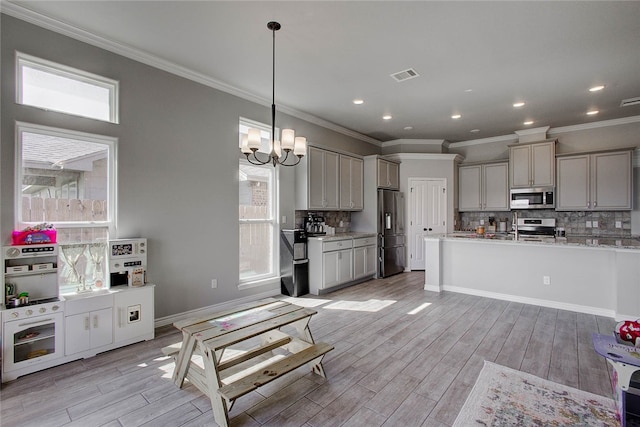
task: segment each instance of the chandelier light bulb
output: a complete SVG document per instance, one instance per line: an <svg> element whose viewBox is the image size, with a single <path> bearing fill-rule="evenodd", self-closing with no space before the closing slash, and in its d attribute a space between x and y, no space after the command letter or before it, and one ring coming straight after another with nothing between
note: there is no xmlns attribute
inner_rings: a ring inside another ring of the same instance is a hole
<svg viewBox="0 0 640 427"><path fill-rule="evenodd" d="M249 148L248 143L248 137L247 135L243 135L242 138L241 148L241 152L244 154L249 154L253 151Z"/></svg>
<svg viewBox="0 0 640 427"><path fill-rule="evenodd" d="M307 151L307 142L305 137L296 137L295 139L295 143L294 154L299 157L306 155Z"/></svg>
<svg viewBox="0 0 640 427"><path fill-rule="evenodd" d="M260 129L250 128L248 132L248 146L251 151L256 151L261 148L261 140Z"/></svg>
<svg viewBox="0 0 640 427"><path fill-rule="evenodd" d="M286 151L288 151L293 150L295 142L295 134L294 130L290 129L283 129L282 134L281 148Z"/></svg>

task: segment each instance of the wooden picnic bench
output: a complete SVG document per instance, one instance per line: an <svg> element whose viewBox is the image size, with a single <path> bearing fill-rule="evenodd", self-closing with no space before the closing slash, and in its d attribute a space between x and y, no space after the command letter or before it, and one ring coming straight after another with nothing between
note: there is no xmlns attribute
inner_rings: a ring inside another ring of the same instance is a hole
<svg viewBox="0 0 640 427"><path fill-rule="evenodd" d="M309 321L317 311L272 298L268 298L237 306L229 310L176 322L174 326L182 332L184 341L162 348L164 354L175 358L176 364L172 379L178 387L182 387L186 378L210 398L215 420L222 427L229 426L228 410L236 399L306 364L310 365L313 372L325 377L321 360L334 346L324 343L315 343L309 328ZM288 333L281 331L282 327L287 327Z"/></svg>

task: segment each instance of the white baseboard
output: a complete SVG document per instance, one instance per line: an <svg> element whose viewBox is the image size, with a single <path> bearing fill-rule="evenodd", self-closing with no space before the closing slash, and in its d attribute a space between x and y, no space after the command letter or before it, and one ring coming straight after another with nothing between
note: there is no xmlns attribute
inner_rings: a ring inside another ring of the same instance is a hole
<svg viewBox="0 0 640 427"><path fill-rule="evenodd" d="M424 286L424 290L426 290L436 292L441 292L441 289L439 285L429 285L425 283Z"/></svg>
<svg viewBox="0 0 640 427"><path fill-rule="evenodd" d="M226 310L240 304L264 298L276 296L281 296L279 290L272 289L262 293L249 296L201 308L160 318L155 318L155 327L158 327L173 324L174 322L193 317L198 317L207 313L217 312Z"/></svg>
<svg viewBox="0 0 640 427"><path fill-rule="evenodd" d="M596 307L587 306L565 303L554 301L512 295L485 291L473 289L444 285L443 290L448 291L484 297L515 302L571 311L595 315L614 318L616 314L614 310L610 310Z"/></svg>

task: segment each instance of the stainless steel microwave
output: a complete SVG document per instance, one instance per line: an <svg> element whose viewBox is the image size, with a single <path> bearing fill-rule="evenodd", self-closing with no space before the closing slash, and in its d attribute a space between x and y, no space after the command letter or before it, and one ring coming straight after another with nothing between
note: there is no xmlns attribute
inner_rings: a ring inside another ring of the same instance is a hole
<svg viewBox="0 0 640 427"><path fill-rule="evenodd" d="M555 187L540 187L536 188L526 188L510 189L510 209L551 209L555 208Z"/></svg>

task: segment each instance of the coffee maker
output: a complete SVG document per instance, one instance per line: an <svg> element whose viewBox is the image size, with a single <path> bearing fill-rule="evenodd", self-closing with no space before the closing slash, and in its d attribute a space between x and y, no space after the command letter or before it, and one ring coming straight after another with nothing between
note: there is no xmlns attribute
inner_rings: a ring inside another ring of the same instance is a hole
<svg viewBox="0 0 640 427"><path fill-rule="evenodd" d="M326 234L325 229L325 220L323 216L316 215L309 212L306 218L305 216L304 223L304 228L306 231L308 236L318 236Z"/></svg>

